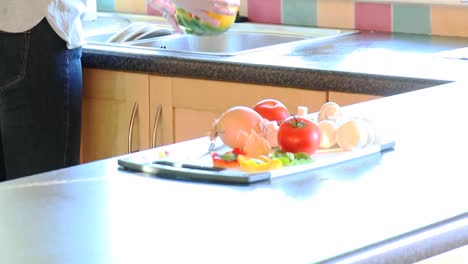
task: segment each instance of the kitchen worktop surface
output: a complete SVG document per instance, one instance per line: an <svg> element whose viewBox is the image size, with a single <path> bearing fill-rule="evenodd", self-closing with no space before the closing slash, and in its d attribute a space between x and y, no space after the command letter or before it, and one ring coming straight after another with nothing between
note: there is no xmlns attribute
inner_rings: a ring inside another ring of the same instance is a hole
<svg viewBox="0 0 468 264"><path fill-rule="evenodd" d="M383 136L392 136L396 143L394 150L313 171L249 185L233 185L193 182L155 178L119 169L116 158L109 159L11 181L0 183L0 223L0 263L188 263L304 263L346 261L350 263L410 263L468 243L468 201L466 158L463 154L468 145L466 138L468 127L459 125L468 110L466 84L457 82L349 106L344 109L350 115L360 114L375 120ZM187 155L205 153L209 139L201 139L142 152L157 156L159 151L175 152L175 146L187 151Z"/></svg>
<svg viewBox="0 0 468 264"><path fill-rule="evenodd" d="M234 185L194 182L156 178L123 170L117 166L117 157L0 183L0 263L45 263L49 264L80 263L364 263L411 263L468 243L468 204L466 156L468 128L462 124L468 109L468 85L465 78L468 61L442 58L439 52L467 46L467 39L364 32L305 46L285 53L264 52L231 57L203 57L155 52L143 54L131 49L88 46L83 51L83 66L176 76L300 87L307 89L326 89L384 95L388 97L345 107L346 113L366 116L375 121L383 135L392 137L396 143L394 150L308 172L249 185ZM178 144L188 151L200 154L206 151L208 139L202 138ZM157 155L159 151L174 151L175 145L142 152Z"/></svg>
<svg viewBox="0 0 468 264"><path fill-rule="evenodd" d="M326 90L381 95L391 95L436 85L465 78L464 68L468 67L468 60L450 58L447 53L468 46L468 38L432 36L398 33L385 33L361 31L359 33L321 40L298 46L294 48L271 49L234 56L211 56L163 51L155 51L111 46L93 45L85 46L82 59L84 67L131 71L162 75L272 85L319 90Z"/></svg>

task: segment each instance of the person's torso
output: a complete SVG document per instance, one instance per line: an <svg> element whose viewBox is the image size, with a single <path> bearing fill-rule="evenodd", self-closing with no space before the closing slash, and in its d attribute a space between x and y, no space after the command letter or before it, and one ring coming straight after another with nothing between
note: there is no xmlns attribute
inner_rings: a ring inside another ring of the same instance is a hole
<svg viewBox="0 0 468 264"><path fill-rule="evenodd" d="M8 32L24 32L29 30L39 23L45 17L51 26L59 36L67 42L69 48L77 47L84 44L84 35L82 31L81 19L83 18L86 11L85 0L0 0L0 30Z"/></svg>

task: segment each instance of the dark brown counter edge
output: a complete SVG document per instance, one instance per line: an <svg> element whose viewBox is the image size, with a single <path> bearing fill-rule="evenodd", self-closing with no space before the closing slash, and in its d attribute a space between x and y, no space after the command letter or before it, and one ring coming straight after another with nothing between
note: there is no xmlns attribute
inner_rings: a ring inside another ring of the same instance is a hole
<svg viewBox="0 0 468 264"><path fill-rule="evenodd" d="M325 260L319 263L326 264L349 263L358 264L391 264L395 263L404 264L411 264L428 258L457 248L468 244L468 212L454 217L413 231L360 249L355 251L344 254L331 259Z"/></svg>
<svg viewBox="0 0 468 264"><path fill-rule="evenodd" d="M439 85L450 82L449 80L431 80L416 78L379 75L298 68L264 65L256 65L245 63L232 62L193 58L186 58L174 56L156 55L138 55L115 52L99 51L83 49L82 67L154 74L165 76L182 77L233 82L298 88L305 89L366 94L384 96L388 96Z"/></svg>

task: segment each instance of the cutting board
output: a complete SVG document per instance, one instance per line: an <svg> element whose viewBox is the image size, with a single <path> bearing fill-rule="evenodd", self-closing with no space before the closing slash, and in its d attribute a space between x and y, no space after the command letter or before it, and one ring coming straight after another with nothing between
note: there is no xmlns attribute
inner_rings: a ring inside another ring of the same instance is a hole
<svg viewBox="0 0 468 264"><path fill-rule="evenodd" d="M186 180L209 181L247 184L300 173L344 162L388 150L393 148L396 143L392 140L382 140L379 144L375 144L350 151L344 151L339 149L333 150L320 151L312 155L313 162L305 165L289 166L274 170L261 172L244 172L239 170L233 169L213 168L210 155L190 153L190 149L197 149L196 143L201 143L198 141L193 141L180 144L175 144L168 148L174 155L169 154L168 157L159 158L161 151L168 151L161 149L137 153L118 159L118 164L123 168L133 171L140 172L158 177ZM222 145L215 150L220 153L231 150ZM185 157L179 153L186 153Z"/></svg>

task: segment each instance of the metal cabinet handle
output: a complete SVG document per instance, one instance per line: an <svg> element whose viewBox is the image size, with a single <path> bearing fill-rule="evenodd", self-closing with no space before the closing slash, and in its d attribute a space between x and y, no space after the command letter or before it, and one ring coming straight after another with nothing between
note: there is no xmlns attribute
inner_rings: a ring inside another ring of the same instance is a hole
<svg viewBox="0 0 468 264"><path fill-rule="evenodd" d="M138 104L136 101L134 104L133 110L131 116L129 127L128 136L128 153L130 154L131 152L132 142L133 128L135 120L135 117L138 110Z"/></svg>
<svg viewBox="0 0 468 264"><path fill-rule="evenodd" d="M152 139L151 149L152 148L156 147L157 129L159 125L160 118L162 110L162 105L160 104L158 104L156 111L154 124L153 128Z"/></svg>

